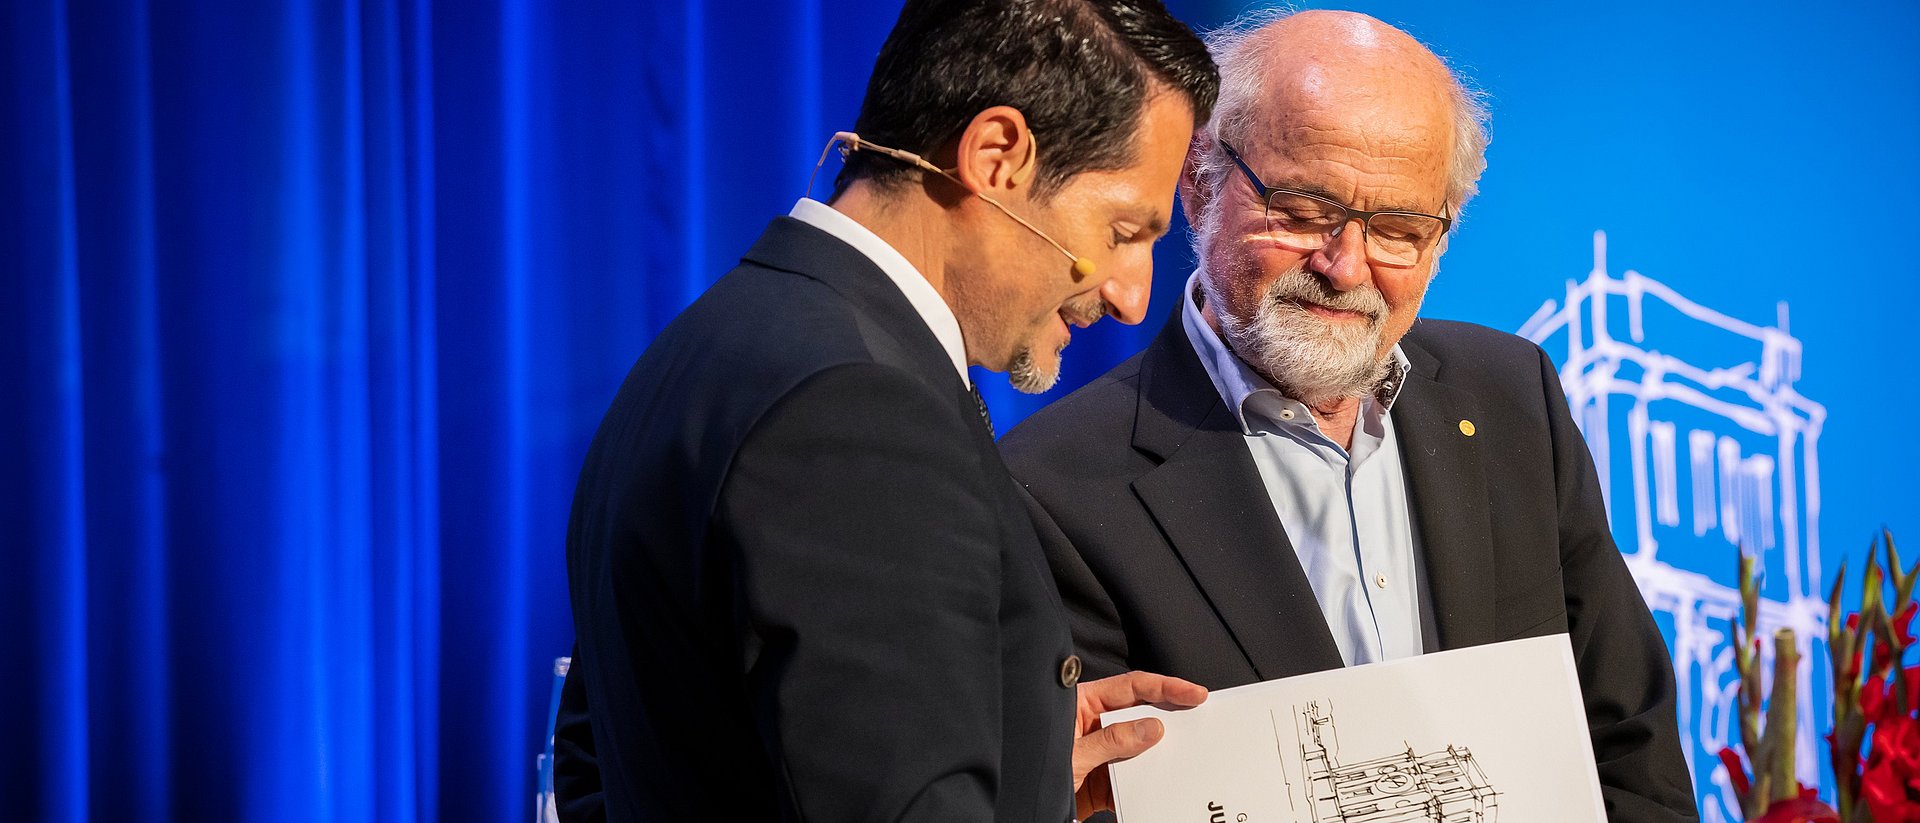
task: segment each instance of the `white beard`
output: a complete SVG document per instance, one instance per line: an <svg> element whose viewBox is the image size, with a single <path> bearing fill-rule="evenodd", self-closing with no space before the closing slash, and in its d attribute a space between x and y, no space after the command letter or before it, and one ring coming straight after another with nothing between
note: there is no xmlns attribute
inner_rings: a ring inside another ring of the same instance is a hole
<svg viewBox="0 0 1920 823"><path fill-rule="evenodd" d="M1329 288L1323 280L1299 267L1277 278L1260 298L1252 318L1236 314L1216 288L1212 274L1200 277L1207 302L1213 308L1229 346L1242 359L1295 400L1314 408L1340 399L1367 395L1387 376L1391 359L1380 351L1388 309L1383 296L1370 285L1344 293ZM1362 313L1367 319L1363 322L1324 321L1300 305L1300 301Z"/></svg>
<svg viewBox="0 0 1920 823"><path fill-rule="evenodd" d="M1058 381L1060 371L1058 355L1055 360L1055 367L1050 371L1042 371L1036 366L1032 353L1032 349L1028 347L1021 350L1010 365L1008 371L1009 380L1013 388L1020 392L1028 394L1041 394L1050 390Z"/></svg>
<svg viewBox="0 0 1920 823"><path fill-rule="evenodd" d="M1035 361L1032 344L1022 347L1009 367L1008 373L1011 384L1018 391L1029 394L1042 394L1052 389L1058 382L1063 365L1062 357L1066 346L1064 342L1053 354L1050 370L1043 370ZM1067 301L1060 307L1065 320L1074 325L1090 326L1112 313L1104 299L1095 295Z"/></svg>

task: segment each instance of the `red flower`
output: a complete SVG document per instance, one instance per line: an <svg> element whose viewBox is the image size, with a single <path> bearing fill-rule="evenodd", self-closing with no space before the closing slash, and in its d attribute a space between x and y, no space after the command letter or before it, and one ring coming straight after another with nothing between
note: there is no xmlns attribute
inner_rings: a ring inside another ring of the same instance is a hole
<svg viewBox="0 0 1920 823"><path fill-rule="evenodd" d="M1915 614L1916 605L1920 605L1920 601L1910 603L1889 619L1892 637L1880 637L1874 644L1872 665L1875 672L1896 664L1903 657L1905 652L1914 642L1911 632L1911 624Z"/></svg>
<svg viewBox="0 0 1920 823"><path fill-rule="evenodd" d="M1909 716L1891 715L1875 724L1870 752L1861 778L1860 797L1869 810L1875 823L1920 823L1920 722Z"/></svg>
<svg viewBox="0 0 1920 823"><path fill-rule="evenodd" d="M1859 704L1862 716L1868 723L1878 723L1881 719L1881 712L1888 704L1885 679L1876 674L1869 676L1862 686L1859 699Z"/></svg>
<svg viewBox="0 0 1920 823"><path fill-rule="evenodd" d="M1750 822L1752 823L1840 823L1839 816L1833 808L1811 796L1803 789L1802 796L1773 803L1764 814Z"/></svg>
<svg viewBox="0 0 1920 823"><path fill-rule="evenodd" d="M1750 784L1744 766L1738 753L1729 746L1719 751L1718 756L1725 768L1730 781L1738 796L1744 799L1750 790Z"/></svg>
<svg viewBox="0 0 1920 823"><path fill-rule="evenodd" d="M1914 703L1916 696L1920 696L1920 665L1914 665L1904 669L1909 703Z"/></svg>
<svg viewBox="0 0 1920 823"><path fill-rule="evenodd" d="M1859 702L1862 717L1869 723L1897 720L1910 714L1908 706L1899 705L1888 679L1876 674L1870 675L1862 685ZM1906 682L1906 689L1910 705L1920 693L1920 665L1905 668L1902 674Z"/></svg>

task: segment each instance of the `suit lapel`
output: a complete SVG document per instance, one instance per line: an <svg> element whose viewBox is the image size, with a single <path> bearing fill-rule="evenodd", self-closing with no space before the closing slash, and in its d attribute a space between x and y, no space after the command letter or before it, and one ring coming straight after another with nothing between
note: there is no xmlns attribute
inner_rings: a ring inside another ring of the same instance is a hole
<svg viewBox="0 0 1920 823"><path fill-rule="evenodd" d="M1133 446L1164 462L1135 480L1132 486L1261 680L1341 667L1343 661L1300 564L1270 502L1237 423L1212 384L1186 336L1178 309L1143 357Z"/></svg>
<svg viewBox="0 0 1920 823"><path fill-rule="evenodd" d="M1440 649L1452 649L1493 642L1496 582L1491 561L1492 534L1481 442L1485 435L1476 429L1470 437L1461 421L1482 421L1472 396L1439 380L1439 362L1411 340L1402 340L1402 349L1413 363L1392 413L1421 547Z"/></svg>

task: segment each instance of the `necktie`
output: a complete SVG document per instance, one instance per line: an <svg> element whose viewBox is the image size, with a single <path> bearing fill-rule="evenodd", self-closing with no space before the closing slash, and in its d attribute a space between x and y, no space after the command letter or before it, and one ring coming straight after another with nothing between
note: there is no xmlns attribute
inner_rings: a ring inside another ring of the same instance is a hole
<svg viewBox="0 0 1920 823"><path fill-rule="evenodd" d="M996 437L994 429L988 409L976 385L969 384L969 392L977 407L978 412L990 438Z"/></svg>

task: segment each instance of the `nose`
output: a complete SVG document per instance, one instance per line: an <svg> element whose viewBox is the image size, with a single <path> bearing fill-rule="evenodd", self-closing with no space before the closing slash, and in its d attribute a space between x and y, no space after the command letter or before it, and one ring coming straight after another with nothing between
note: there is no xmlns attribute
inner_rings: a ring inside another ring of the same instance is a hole
<svg viewBox="0 0 1920 823"><path fill-rule="evenodd" d="M1152 274L1151 256L1147 256L1145 263L1128 266L1101 285L1099 294L1109 307L1110 316L1127 325L1136 325L1143 321L1150 301Z"/></svg>
<svg viewBox="0 0 1920 823"><path fill-rule="evenodd" d="M1309 259L1311 269L1326 279L1333 288L1344 292L1367 283L1371 276L1367 255L1364 223L1358 217L1350 221L1320 249L1316 250Z"/></svg>

